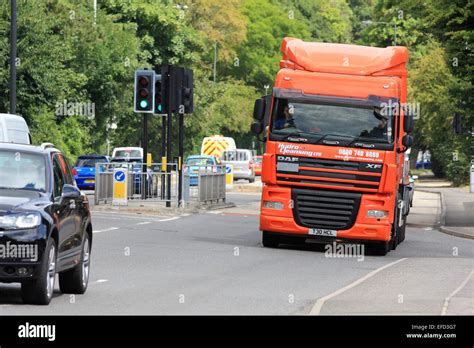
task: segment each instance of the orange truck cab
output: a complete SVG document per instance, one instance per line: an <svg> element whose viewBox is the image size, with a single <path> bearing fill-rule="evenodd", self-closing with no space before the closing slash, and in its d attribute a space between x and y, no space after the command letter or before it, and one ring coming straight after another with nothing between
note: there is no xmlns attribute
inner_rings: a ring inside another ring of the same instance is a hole
<svg viewBox="0 0 474 348"><path fill-rule="evenodd" d="M294 38L284 38L281 48L283 54L272 95L262 97L255 102L253 132L266 141L266 150L263 156L262 176L263 188L261 205L260 224L264 247L276 247L281 243L301 242L309 238L321 243L352 242L367 244L375 254L384 255L404 240L406 220L409 209L410 188L405 153L412 144L413 115L406 109L408 51L406 47L394 47L380 48L341 44L305 42Z"/></svg>

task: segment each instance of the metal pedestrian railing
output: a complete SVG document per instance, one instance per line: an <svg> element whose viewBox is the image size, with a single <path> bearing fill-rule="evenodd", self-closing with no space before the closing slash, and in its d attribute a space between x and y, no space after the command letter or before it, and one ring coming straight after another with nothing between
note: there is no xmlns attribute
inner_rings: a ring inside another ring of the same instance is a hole
<svg viewBox="0 0 474 348"><path fill-rule="evenodd" d="M111 203L113 199L114 181L114 173L116 169L123 169L127 174L127 200L148 200L152 201L178 203L178 177L177 164L171 163L164 166L160 163L154 163L146 167L145 172L143 163L133 162L111 162L109 163L100 163L96 164L95 203L96 204L107 203ZM168 199L167 194L168 182L170 182L171 197ZM170 171L162 170L168 168Z"/></svg>
<svg viewBox="0 0 474 348"><path fill-rule="evenodd" d="M226 173L225 166L221 165L201 165L186 168L183 183L184 181L183 198L186 204L212 204L226 201Z"/></svg>
<svg viewBox="0 0 474 348"><path fill-rule="evenodd" d="M143 170L143 163L117 162L96 164L95 205L112 203L114 194L114 173L118 168L127 173L127 200L134 201L170 202L173 207L183 207L187 205L210 205L226 201L226 171L224 165L203 165L184 168L183 179L183 194L182 201L178 202L179 177L177 164L168 164L164 166L160 163L155 163L148 166L146 171ZM171 199L167 197L168 181L170 183Z"/></svg>

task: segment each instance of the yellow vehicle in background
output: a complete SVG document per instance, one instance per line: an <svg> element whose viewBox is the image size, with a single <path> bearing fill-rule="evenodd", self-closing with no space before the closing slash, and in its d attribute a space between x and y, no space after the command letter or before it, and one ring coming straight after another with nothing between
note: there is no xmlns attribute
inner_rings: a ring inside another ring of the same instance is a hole
<svg viewBox="0 0 474 348"><path fill-rule="evenodd" d="M201 155L206 155L221 158L224 151L231 151L237 149L236 144L234 139L230 137L225 137L221 135L216 135L204 138L201 149Z"/></svg>

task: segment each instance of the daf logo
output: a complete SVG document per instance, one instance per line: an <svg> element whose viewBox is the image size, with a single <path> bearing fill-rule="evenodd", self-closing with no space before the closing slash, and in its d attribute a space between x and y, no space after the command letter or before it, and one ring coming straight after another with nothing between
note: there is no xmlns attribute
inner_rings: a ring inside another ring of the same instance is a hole
<svg viewBox="0 0 474 348"><path fill-rule="evenodd" d="M382 167L382 165L380 164L376 164L368 163L367 165L366 163L366 168L373 169L378 169Z"/></svg>
<svg viewBox="0 0 474 348"><path fill-rule="evenodd" d="M297 157L283 156L278 156L277 159L278 161L283 162L297 162L298 160L298 158Z"/></svg>

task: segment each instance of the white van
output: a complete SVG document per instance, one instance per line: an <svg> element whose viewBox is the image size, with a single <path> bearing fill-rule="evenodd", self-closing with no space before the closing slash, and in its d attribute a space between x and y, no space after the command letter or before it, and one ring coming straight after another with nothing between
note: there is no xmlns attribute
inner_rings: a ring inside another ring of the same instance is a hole
<svg viewBox="0 0 474 348"><path fill-rule="evenodd" d="M112 158L126 158L139 159L137 158L143 159L143 148L139 147L116 147L118 148L114 148L112 156Z"/></svg>
<svg viewBox="0 0 474 348"><path fill-rule="evenodd" d="M16 143L23 144L31 144L31 137L29 129L27 124L23 117L15 115L8 114L4 114L0 113L0 142Z"/></svg>
<svg viewBox="0 0 474 348"><path fill-rule="evenodd" d="M252 183L255 181L255 173L253 163L253 156L252 151L245 149L238 149L234 150L227 150L223 152L221 160L224 165L229 164L233 166L234 180L245 179Z"/></svg>

